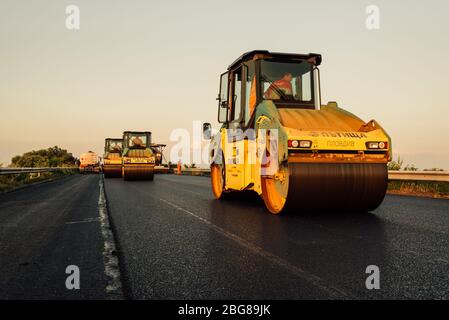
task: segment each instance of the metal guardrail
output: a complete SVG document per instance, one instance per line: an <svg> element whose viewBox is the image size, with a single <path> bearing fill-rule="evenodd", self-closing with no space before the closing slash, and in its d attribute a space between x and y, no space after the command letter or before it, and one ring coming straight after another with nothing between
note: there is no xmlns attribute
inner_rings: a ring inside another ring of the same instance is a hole
<svg viewBox="0 0 449 320"><path fill-rule="evenodd" d="M21 168L0 168L0 175L14 174L29 173L35 173L52 172L70 170L78 170L78 167L42 167L38 168L28 167L23 167Z"/></svg>
<svg viewBox="0 0 449 320"><path fill-rule="evenodd" d="M208 168L184 168L180 171L185 172L203 172L210 173L210 169Z"/></svg>
<svg viewBox="0 0 449 320"><path fill-rule="evenodd" d="M182 168L181 170L181 174L186 175L190 175L205 176L209 176L210 174L210 169L208 168ZM176 173L176 170L175 171Z"/></svg>
<svg viewBox="0 0 449 320"><path fill-rule="evenodd" d="M449 171L388 171L388 179L391 181L422 181L449 182ZM192 168L183 168L181 171L182 174L191 175L210 175L210 169Z"/></svg>
<svg viewBox="0 0 449 320"><path fill-rule="evenodd" d="M389 171L388 176L389 180L396 181L426 181L445 182L449 182L449 171Z"/></svg>
<svg viewBox="0 0 449 320"><path fill-rule="evenodd" d="M445 182L449 182L449 171L389 171L388 176L389 180L394 181L426 181ZM34 173L51 172L69 170L78 170L78 167L47 167L43 168L0 168L0 175L14 174L27 173ZM206 168L183 168L181 171L182 174L193 175L210 175L210 169Z"/></svg>
<svg viewBox="0 0 449 320"><path fill-rule="evenodd" d="M160 173L165 174L169 173L169 168L164 166L155 166L154 168L154 172L156 173Z"/></svg>

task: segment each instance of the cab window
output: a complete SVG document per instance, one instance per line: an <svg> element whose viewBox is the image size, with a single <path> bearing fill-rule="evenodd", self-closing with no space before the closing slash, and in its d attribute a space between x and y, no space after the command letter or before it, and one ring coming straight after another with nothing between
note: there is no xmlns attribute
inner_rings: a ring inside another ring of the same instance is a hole
<svg viewBox="0 0 449 320"><path fill-rule="evenodd" d="M225 123L227 119L228 111L228 85L229 81L228 72L221 74L220 81L220 90L218 98L219 103L218 110L218 119L219 123Z"/></svg>
<svg viewBox="0 0 449 320"><path fill-rule="evenodd" d="M252 116L256 106L257 98L257 89L255 73L255 61L250 61L244 65L245 87L245 100L244 104L245 112L245 126L247 126Z"/></svg>
<svg viewBox="0 0 449 320"><path fill-rule="evenodd" d="M234 121L240 119L242 110L242 67L240 67L236 70L231 73L232 80L231 82L232 86L232 90L230 90L230 95L229 99L231 102L231 106L229 116L229 121Z"/></svg>

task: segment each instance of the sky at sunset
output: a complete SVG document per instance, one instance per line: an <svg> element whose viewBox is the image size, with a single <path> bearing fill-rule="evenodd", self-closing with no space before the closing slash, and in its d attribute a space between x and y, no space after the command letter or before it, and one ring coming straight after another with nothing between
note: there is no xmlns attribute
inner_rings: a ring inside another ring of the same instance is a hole
<svg viewBox="0 0 449 320"><path fill-rule="evenodd" d="M193 121L210 122L218 128L216 99L220 75L232 61L246 51L264 49L277 52L322 53L321 80L323 102L337 101L339 105L365 120L376 119L391 135L395 156L400 154L405 163L414 164L421 169L434 167L449 168L449 1L424 1L348 1L264 1L140 1L60 0L46 1L0 0L0 163L9 164L12 156L32 150L58 145L78 156L89 149L102 154L105 137L121 137L123 130L148 130L153 132L153 142L165 143L171 146L170 135L173 129L182 128L192 131ZM80 8L80 30L66 29L66 5L75 4ZM365 27L367 5L377 5L380 10L380 30L370 30Z"/></svg>

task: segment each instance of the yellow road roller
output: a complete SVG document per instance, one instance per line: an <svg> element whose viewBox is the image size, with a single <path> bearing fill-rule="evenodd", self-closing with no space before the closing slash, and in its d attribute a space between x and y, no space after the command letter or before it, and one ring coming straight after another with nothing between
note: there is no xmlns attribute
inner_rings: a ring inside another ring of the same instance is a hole
<svg viewBox="0 0 449 320"><path fill-rule="evenodd" d="M233 192L253 190L262 197L267 208L273 214L289 211L323 210L364 212L374 210L382 203L387 187L387 164L391 157L391 139L382 127L374 120L366 122L338 106L336 102L321 103L320 74L318 67L323 59L320 54L275 53L261 50L246 53L233 62L221 76L218 100L218 120L222 125L218 133L212 136L210 123L203 123L203 137L211 140L210 153L212 192L218 200Z"/></svg>
<svg viewBox="0 0 449 320"><path fill-rule="evenodd" d="M155 155L151 146L151 132L147 131L125 131L123 134L123 144L122 161L123 165L122 169L122 173L124 180L153 180L155 163Z"/></svg>
<svg viewBox="0 0 449 320"><path fill-rule="evenodd" d="M103 172L105 178L122 178L122 150L123 140L120 138L105 138L105 144L103 160Z"/></svg>

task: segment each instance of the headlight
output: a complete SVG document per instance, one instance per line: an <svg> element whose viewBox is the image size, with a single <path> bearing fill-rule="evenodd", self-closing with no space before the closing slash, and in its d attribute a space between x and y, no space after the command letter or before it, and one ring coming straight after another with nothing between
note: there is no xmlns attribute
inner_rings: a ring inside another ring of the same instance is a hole
<svg viewBox="0 0 449 320"><path fill-rule="evenodd" d="M367 149L387 149L388 147L388 142L381 141L381 142L372 141L370 142L366 142L366 145Z"/></svg>
<svg viewBox="0 0 449 320"><path fill-rule="evenodd" d="M311 148L312 144L312 141L308 140L288 140L288 147L297 148Z"/></svg>

